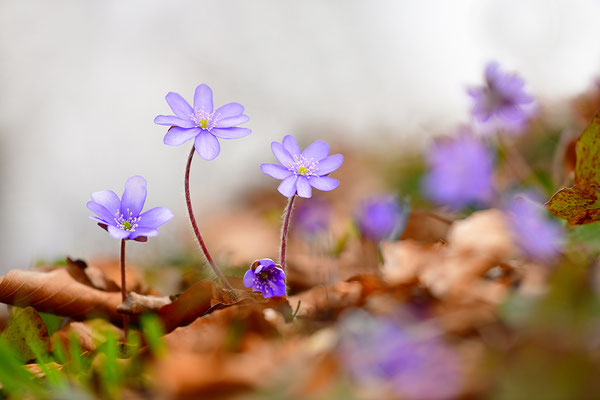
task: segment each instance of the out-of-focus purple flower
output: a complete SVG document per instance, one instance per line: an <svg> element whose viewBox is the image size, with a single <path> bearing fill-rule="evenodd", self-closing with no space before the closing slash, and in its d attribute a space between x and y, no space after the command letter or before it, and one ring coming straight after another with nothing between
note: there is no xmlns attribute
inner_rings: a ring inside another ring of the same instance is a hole
<svg viewBox="0 0 600 400"><path fill-rule="evenodd" d="M341 322L341 336L339 346L339 355L343 365L350 375L363 385L387 389L403 399L438 400L454 398L460 392L462 381L462 373L458 356L451 348L438 339L439 333L430 329L417 333L389 319L374 317L360 310L346 317Z"/></svg>
<svg viewBox="0 0 600 400"><path fill-rule="evenodd" d="M405 226L409 209L407 204L401 205L396 197L391 195L380 197L371 197L364 202L357 213L357 224L363 236L376 242L395 239L401 234Z"/></svg>
<svg viewBox="0 0 600 400"><path fill-rule="evenodd" d="M277 142L271 142L271 150L281 165L266 163L261 164L261 172L282 181L278 188L279 192L288 198L293 197L296 193L302 198L310 198L312 194L312 187L325 191L331 191L339 186L339 181L327 175L339 168L343 162L343 156L339 154L329 156L329 145L323 141L316 141L310 145L303 151L301 151L294 137L286 134L281 144Z"/></svg>
<svg viewBox="0 0 600 400"><path fill-rule="evenodd" d="M270 298L276 296L284 296L286 292L285 277L284 271L276 265L274 261L270 259L261 259L253 263L250 268L245 274L243 279L243 283L246 288L251 288L255 291L261 292L265 298Z"/></svg>
<svg viewBox="0 0 600 400"><path fill-rule="evenodd" d="M234 139L246 136L252 133L250 129L236 126L248 121L249 117L243 113L244 108L241 104L232 102L213 110L213 97L212 90L206 84L201 84L196 88L192 107L179 93L169 92L166 96L166 100L175 115L159 115L154 119L155 124L171 126L164 138L164 143L173 146L177 146L195 138L195 148L200 157L206 160L212 160L217 157L220 151L220 145L218 139Z"/></svg>
<svg viewBox="0 0 600 400"><path fill-rule="evenodd" d="M317 198L310 201L301 202L296 206L293 217L294 220L293 229L307 235L316 235L328 230L331 221L332 211L331 203L327 200L322 198Z"/></svg>
<svg viewBox="0 0 600 400"><path fill-rule="evenodd" d="M146 241L148 237L159 235L157 228L173 218L173 214L167 207L155 207L141 214L146 198L147 192L145 179L140 176L132 176L126 182L124 192L121 199L111 190L96 192L91 194L92 201L87 202L87 208L97 215L89 217L95 221L113 237L119 239L133 239L139 241Z"/></svg>
<svg viewBox="0 0 600 400"><path fill-rule="evenodd" d="M535 108L533 104L533 98L525 92L525 83L517 74L502 72L497 62L490 62L485 69L486 86L468 89L468 93L473 99L472 116L481 126L484 133L492 133L498 131L502 131L512 134L519 134L525 131L528 123L535 112Z"/></svg>
<svg viewBox="0 0 600 400"><path fill-rule="evenodd" d="M556 220L552 220L542 205L535 202L526 196L521 194L514 197L507 208L507 212L509 223L518 245L526 256L536 261L547 263L551 262L562 250L564 242L564 230Z"/></svg>
<svg viewBox="0 0 600 400"><path fill-rule="evenodd" d="M430 169L423 183L423 188L426 195L434 201L442 205L446 205L455 210L460 210L466 206L487 205L492 199L494 193L493 182L493 160L490 153L483 143L465 130L455 138L448 138L436 141L430 149L427 155L427 160Z"/></svg>

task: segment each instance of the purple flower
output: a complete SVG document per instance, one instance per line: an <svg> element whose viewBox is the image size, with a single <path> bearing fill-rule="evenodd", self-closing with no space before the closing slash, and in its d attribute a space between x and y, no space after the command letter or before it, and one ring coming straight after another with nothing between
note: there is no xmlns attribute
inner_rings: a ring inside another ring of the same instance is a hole
<svg viewBox="0 0 600 400"><path fill-rule="evenodd" d="M363 311L359 311L343 318L340 325L342 329L339 347L339 355L343 366L353 378L363 385L386 388L402 398L413 399L426 399L437 400L454 398L460 391L462 380L462 373L458 356L451 348L438 339L440 333L432 328L411 331L410 326L402 326L390 319L372 316Z"/></svg>
<svg viewBox="0 0 600 400"><path fill-rule="evenodd" d="M439 204L448 206L456 211L470 205L488 205L494 195L493 180L493 161L491 155L483 143L467 132L462 132L458 137L439 140L434 143L428 154L427 160L430 169L423 183L423 188L426 195Z"/></svg>
<svg viewBox="0 0 600 400"><path fill-rule="evenodd" d="M285 278L284 271L276 265L274 261L270 259L261 259L253 263L250 268L245 274L243 279L243 283L246 288L251 288L255 291L261 292L265 298L270 298L276 296L284 296L286 292Z"/></svg>
<svg viewBox="0 0 600 400"><path fill-rule="evenodd" d="M288 198L297 195L304 198L310 198L312 194L312 187L325 191L330 191L338 187L339 181L328 176L327 175L339 168L343 162L343 156L339 154L329 156L329 145L323 141L316 141L310 145L303 151L301 151L294 137L286 134L281 144L277 142L271 142L271 150L281 165L266 163L261 164L261 169L263 173L282 181L278 188L279 192Z"/></svg>
<svg viewBox="0 0 600 400"><path fill-rule="evenodd" d="M141 214L146 198L147 192L145 179L140 176L133 176L128 179L125 185L125 189L121 199L111 190L96 192L91 194L92 201L87 202L87 208L97 215L89 217L98 222L99 226L108 231L111 236L118 239L132 239L140 241L146 241L148 237L159 235L157 228L173 218L172 212L167 207L155 207Z"/></svg>
<svg viewBox="0 0 600 400"><path fill-rule="evenodd" d="M519 195L514 197L507 209L509 223L518 245L526 256L536 261L549 263L561 252L564 241L564 231L556 220L550 219L544 207L523 195Z"/></svg>
<svg viewBox="0 0 600 400"><path fill-rule="evenodd" d="M520 134L525 130L530 119L536 111L533 105L533 98L524 91L524 81L514 73L506 73L501 71L497 62L490 62L485 69L486 86L468 89L468 93L473 99L472 116L481 126L485 133L490 133L499 130L514 134Z"/></svg>
<svg viewBox="0 0 600 400"><path fill-rule="evenodd" d="M307 235L316 235L329 229L332 215L332 208L331 204L328 200L321 198L317 198L309 201L300 202L295 209L293 216L294 222L293 226L295 230Z"/></svg>
<svg viewBox="0 0 600 400"><path fill-rule="evenodd" d="M401 205L394 196L385 196L383 197L372 197L366 200L359 209L357 216L357 224L363 236L376 242L384 240L389 240L397 238L402 232L407 221L408 209L408 205Z"/></svg>
<svg viewBox="0 0 600 400"><path fill-rule="evenodd" d="M246 136L252 133L250 129L238 127L236 126L248 121L249 117L243 114L244 107L238 103L229 103L213 110L213 97L212 90L206 84L201 84L195 89L194 104L193 108L178 93L170 92L166 95L166 100L175 115L159 115L154 119L155 124L171 126L164 138L164 143L173 146L177 146L195 138L194 146L200 157L206 160L212 160L217 157L220 151L220 145L217 138L226 139L234 139Z"/></svg>

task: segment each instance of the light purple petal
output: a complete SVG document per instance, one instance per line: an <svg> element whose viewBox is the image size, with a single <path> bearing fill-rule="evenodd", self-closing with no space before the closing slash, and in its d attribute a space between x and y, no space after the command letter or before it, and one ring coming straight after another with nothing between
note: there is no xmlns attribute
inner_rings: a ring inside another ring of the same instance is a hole
<svg viewBox="0 0 600 400"><path fill-rule="evenodd" d="M155 124L171 126L175 126L183 128L192 128L197 125L189 118L185 119L180 118L176 116L166 115L158 115L154 120Z"/></svg>
<svg viewBox="0 0 600 400"><path fill-rule="evenodd" d="M104 207L109 212L114 215L119 210L121 201L117 195L113 191L109 190L104 190L106 191L101 191L92 193L91 196L92 200L97 203Z"/></svg>
<svg viewBox="0 0 600 400"><path fill-rule="evenodd" d="M291 175L283 180L280 184L278 188L278 191L283 195L289 198L294 196L296 192L296 186L297 176L293 175Z"/></svg>
<svg viewBox="0 0 600 400"><path fill-rule="evenodd" d="M344 158L341 154L336 154L325 158L319 161L318 168L318 175L325 175L330 173L338 169L342 165Z"/></svg>
<svg viewBox="0 0 600 400"><path fill-rule="evenodd" d="M333 178L326 176L321 177L311 177L309 180L310 185L315 188L319 190L326 191L331 191L339 186L339 181Z"/></svg>
<svg viewBox="0 0 600 400"><path fill-rule="evenodd" d="M320 141L316 141L310 145L302 152L302 156L308 160L320 161L321 160L328 156L329 152L329 146L326 142L318 140Z"/></svg>
<svg viewBox="0 0 600 400"><path fill-rule="evenodd" d="M282 144L285 149L293 156L295 155L299 156L301 153L300 147L297 143L296 139L291 135L286 135L283 139Z"/></svg>
<svg viewBox="0 0 600 400"><path fill-rule="evenodd" d="M129 239L135 239L141 237L154 237L158 235L159 233L157 229L142 227L137 227L134 232L130 232Z"/></svg>
<svg viewBox="0 0 600 400"><path fill-rule="evenodd" d="M96 214L99 218L101 220L106 223L110 224L115 222L114 221L115 215L113 214L109 211L103 206L93 201L91 201L86 204L87 208Z"/></svg>
<svg viewBox="0 0 600 400"><path fill-rule="evenodd" d="M258 262L259 265L266 267L275 266L276 264L272 259L266 258L268 259L260 259ZM280 270L282 269L275 267Z"/></svg>
<svg viewBox="0 0 600 400"><path fill-rule="evenodd" d="M108 225L107 229L110 235L113 237L117 239L125 239L129 237L130 233L129 231L126 231L117 227L112 225Z"/></svg>
<svg viewBox="0 0 600 400"><path fill-rule="evenodd" d="M235 139L247 136L252 132L249 128L241 128L235 127L233 128L213 128L210 132L217 137L223 139Z"/></svg>
<svg viewBox="0 0 600 400"><path fill-rule="evenodd" d="M217 157L220 151L220 145L216 137L212 134L203 130L195 139L195 147L197 151L201 158L208 161L212 160Z"/></svg>
<svg viewBox="0 0 600 400"><path fill-rule="evenodd" d="M101 224L107 225L107 221L104 220L94 216L89 216L89 218Z"/></svg>
<svg viewBox="0 0 600 400"><path fill-rule="evenodd" d="M244 109L242 105L238 103L233 102L227 104L220 107L215 111L215 115L222 119L223 119L239 115L243 113Z"/></svg>
<svg viewBox="0 0 600 400"><path fill-rule="evenodd" d="M297 183L296 182L298 195L303 198L310 198L312 194L312 189L308 179L307 178L303 176L298 176Z"/></svg>
<svg viewBox="0 0 600 400"><path fill-rule="evenodd" d="M192 108L182 96L177 93L169 92L165 98L168 104L177 117L184 119L189 119L194 112Z"/></svg>
<svg viewBox="0 0 600 400"><path fill-rule="evenodd" d="M177 146L182 144L190 140L195 137L203 131L199 128L191 128L191 129L176 127L172 127L166 134L163 140L164 144L172 146Z"/></svg>
<svg viewBox="0 0 600 400"><path fill-rule="evenodd" d="M140 215L140 220L138 224L140 228L150 228L154 229L162 225L172 219L174 215L168 208L164 207L157 207L149 210L145 212Z"/></svg>
<svg viewBox="0 0 600 400"><path fill-rule="evenodd" d="M213 112L213 94L211 88L204 84L201 84L196 88L194 96L194 109L199 110L197 111L203 110L209 114Z"/></svg>
<svg viewBox="0 0 600 400"><path fill-rule="evenodd" d="M290 154L280 143L276 142L271 142L271 148L273 153L277 159L284 167L288 167L294 164L294 160Z"/></svg>
<svg viewBox="0 0 600 400"><path fill-rule="evenodd" d="M121 213L127 218L131 212L134 217L138 216L143 208L147 194L146 181L142 176L132 176L126 182L124 192L122 197L120 209Z"/></svg>
<svg viewBox="0 0 600 400"><path fill-rule="evenodd" d="M215 127L220 128L229 128L246 122L250 119L249 116L245 115L246 114L242 114L240 115L239 115L222 119L219 119L215 125Z"/></svg>
<svg viewBox="0 0 600 400"><path fill-rule="evenodd" d="M243 278L243 283L246 288L249 288L253 286L253 283L255 278L255 274L252 269L249 269L245 274Z"/></svg>
<svg viewBox="0 0 600 400"><path fill-rule="evenodd" d="M273 281L270 285L274 296L281 296L285 295L286 291L286 289L285 284L279 282L275 283Z"/></svg>
<svg viewBox="0 0 600 400"><path fill-rule="evenodd" d="M293 174L290 170L280 165L269 163L263 163L260 167L262 172L265 174L277 179L284 179Z"/></svg>

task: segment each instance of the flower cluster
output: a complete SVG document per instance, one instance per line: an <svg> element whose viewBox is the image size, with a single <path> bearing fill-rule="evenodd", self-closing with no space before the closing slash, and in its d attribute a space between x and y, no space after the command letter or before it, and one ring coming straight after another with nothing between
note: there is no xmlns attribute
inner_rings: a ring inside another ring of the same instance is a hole
<svg viewBox="0 0 600 400"><path fill-rule="evenodd" d="M153 122L157 124L171 126L164 138L164 143L173 146L178 146L194 138L194 145L200 157L206 160L214 160L220 152L220 145L218 139L234 139L246 136L252 133L250 129L236 126L248 121L249 117L243 113L245 108L240 104L232 102L222 106L214 110L212 90L206 84L201 84L196 88L194 96L193 107L178 93L171 92L166 95L166 100L175 115L158 115Z"/></svg>
<svg viewBox="0 0 600 400"><path fill-rule="evenodd" d="M481 206L488 205L492 199L494 193L493 180L493 160L492 156L484 144L467 131L463 131L456 137L436 141L427 156L427 161L430 169L424 181L424 191L426 195L439 204L447 206L454 210L459 210L467 206Z"/></svg>
<svg viewBox="0 0 600 400"><path fill-rule="evenodd" d="M142 176L133 176L127 180L121 200L113 191L109 190L91 193L92 201L87 202L87 208L98 215L89 217L97 222L101 227L107 230L112 237L119 239L131 239L139 241L146 241L150 237L158 235L157 228L173 218L173 214L167 207L156 207L142 213L147 194L146 181Z"/></svg>
<svg viewBox="0 0 600 400"><path fill-rule="evenodd" d="M285 277L284 271L276 265L274 261L270 259L262 259L254 262L249 270L245 274L243 278L243 283L246 288L251 288L257 292L261 292L264 297L268 298L280 296L284 296L286 292Z"/></svg>
<svg viewBox="0 0 600 400"><path fill-rule="evenodd" d="M469 89L468 93L473 99L472 115L476 122L480 124L484 133L489 133L501 131L511 134L519 134L524 132L530 119L534 114L533 98L525 91L525 82L516 74L503 72L497 62L490 62L485 69L485 86Z"/></svg>

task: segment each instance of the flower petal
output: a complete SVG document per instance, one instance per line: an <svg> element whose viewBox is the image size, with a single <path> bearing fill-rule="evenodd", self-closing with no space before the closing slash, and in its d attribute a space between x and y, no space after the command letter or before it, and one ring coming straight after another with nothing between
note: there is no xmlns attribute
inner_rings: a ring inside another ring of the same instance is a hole
<svg viewBox="0 0 600 400"><path fill-rule="evenodd" d="M274 296L281 296L285 295L286 291L285 283L281 282L271 282L270 285L271 288Z"/></svg>
<svg viewBox="0 0 600 400"><path fill-rule="evenodd" d="M183 128L193 128L197 125L191 119L187 118L188 119L183 119L176 116L166 115L158 115L154 120L155 124L171 126L175 126Z"/></svg>
<svg viewBox="0 0 600 400"><path fill-rule="evenodd" d="M165 98L168 104L176 116L183 119L189 119L194 113L192 108L182 96L177 93L169 92Z"/></svg>
<svg viewBox="0 0 600 400"><path fill-rule="evenodd" d="M210 132L217 137L223 139L235 139L247 136L253 132L247 128L242 128L234 127L232 128L213 128Z"/></svg>
<svg viewBox="0 0 600 400"><path fill-rule="evenodd" d="M265 174L277 179L284 179L291 175L292 171L289 170L281 165L269 163L263 163L260 167L261 171Z"/></svg>
<svg viewBox="0 0 600 400"><path fill-rule="evenodd" d="M86 205L86 207L97 215L102 222L109 224L114 224L115 215L111 213L103 206L93 201L89 201Z"/></svg>
<svg viewBox="0 0 600 400"><path fill-rule="evenodd" d="M117 227L109 224L107 229L110 235L115 238L118 239L125 239L129 237L130 233L129 231L126 231Z"/></svg>
<svg viewBox="0 0 600 400"><path fill-rule="evenodd" d="M293 159L289 152L278 142L271 142L271 148L273 153L279 162L285 167L291 167L293 164Z"/></svg>
<svg viewBox="0 0 600 400"><path fill-rule="evenodd" d="M204 84L200 84L195 90L194 99L194 109L199 111L202 110L209 114L213 112L213 94L211 88Z"/></svg>
<svg viewBox="0 0 600 400"><path fill-rule="evenodd" d="M321 160L328 156L329 152L329 146L326 142L318 140L320 141L316 141L310 145L302 152L302 156L308 160L320 161Z"/></svg>
<svg viewBox="0 0 600 400"><path fill-rule="evenodd" d="M293 156L295 155L299 156L301 153L300 147L299 147L295 138L291 135L287 135L283 138L282 143L283 147Z"/></svg>
<svg viewBox="0 0 600 400"><path fill-rule="evenodd" d="M195 143L196 150L202 159L209 161L217 157L220 151L220 145L216 137L212 134L203 130L199 135L196 136Z"/></svg>
<svg viewBox="0 0 600 400"><path fill-rule="evenodd" d="M147 194L146 181L142 176L134 176L129 178L126 182L124 191L121 202L120 211L124 216L128 217L130 213L135 217L139 216L140 213L143 208Z"/></svg>
<svg viewBox="0 0 600 400"><path fill-rule="evenodd" d="M233 102L222 106L218 108L215 112L215 116L223 119L239 115L243 113L244 109L242 105L238 103Z"/></svg>
<svg viewBox="0 0 600 400"><path fill-rule="evenodd" d="M169 209L165 207L157 207L149 210L141 214L138 224L139 228L150 228L154 229L162 225L167 222L174 217L173 213Z"/></svg>
<svg viewBox="0 0 600 400"><path fill-rule="evenodd" d="M253 286L253 283L255 278L255 274L253 270L251 269L249 269L245 274L243 278L243 283L246 288L249 288Z"/></svg>
<svg viewBox="0 0 600 400"><path fill-rule="evenodd" d="M325 175L330 173L338 169L342 165L344 158L341 154L336 154L325 158L319 161L318 167L318 171L317 171L319 175Z"/></svg>
<svg viewBox="0 0 600 400"><path fill-rule="evenodd" d="M307 178L303 176L299 176L297 180L297 191L299 196L303 198L310 198L312 194L312 189L308 179Z"/></svg>
<svg viewBox="0 0 600 400"><path fill-rule="evenodd" d="M172 146L177 146L182 144L197 136L202 130L199 128L191 128L191 129L174 126L167 132L163 140L164 144Z"/></svg>
<svg viewBox="0 0 600 400"><path fill-rule="evenodd" d="M110 190L102 191L92 193L91 197L93 201L101 205L113 215L119 210L121 202L119 198L114 192Z"/></svg>
<svg viewBox="0 0 600 400"><path fill-rule="evenodd" d="M158 235L159 233L157 229L142 227L137 227L134 232L130 232L129 239L135 239L141 237L153 237Z"/></svg>
<svg viewBox="0 0 600 400"><path fill-rule="evenodd" d="M215 127L220 128L229 128L246 122L250 119L248 115L242 114L239 115L230 117L218 120L216 124L215 123Z"/></svg>
<svg viewBox="0 0 600 400"><path fill-rule="evenodd" d="M319 190L326 191L331 191L339 186L339 181L333 178L326 176L321 177L311 177L309 180L310 185L315 188Z"/></svg>
<svg viewBox="0 0 600 400"><path fill-rule="evenodd" d="M294 196L296 193L297 188L296 186L297 176L295 175L291 175L283 180L278 187L278 191L283 195L289 198Z"/></svg>

